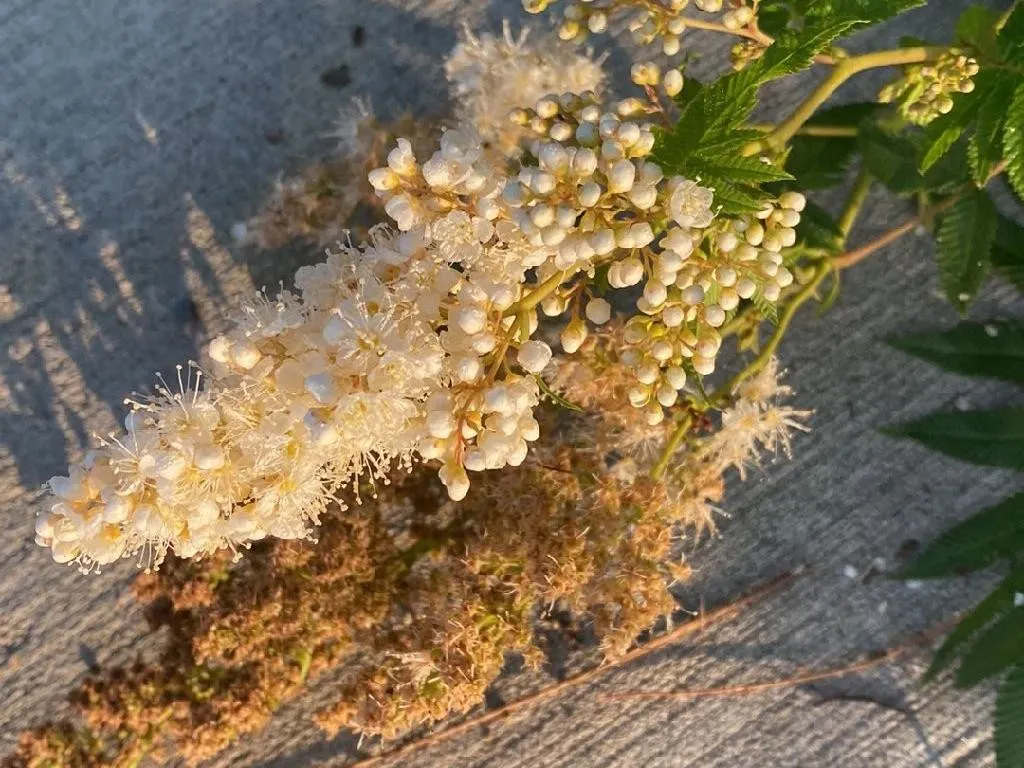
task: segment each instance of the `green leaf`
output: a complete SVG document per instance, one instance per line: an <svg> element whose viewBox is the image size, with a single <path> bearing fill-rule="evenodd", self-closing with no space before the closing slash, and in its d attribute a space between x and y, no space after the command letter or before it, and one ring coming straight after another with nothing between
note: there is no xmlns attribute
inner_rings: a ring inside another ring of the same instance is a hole
<svg viewBox="0 0 1024 768"><path fill-rule="evenodd" d="M971 376L986 376L1016 383L1024 384L1024 324L1019 321L995 321L984 324L963 323L948 331L923 333L891 339L889 343L894 347L917 357L933 363L949 371Z"/></svg>
<svg viewBox="0 0 1024 768"><path fill-rule="evenodd" d="M883 20L904 10L922 5L924 0L843 0L839 2L816 2L809 5L802 30L784 29L760 58L742 70L728 75L702 88L685 105L678 121L672 130L662 135L655 150L654 159L669 173L684 173L688 158L700 157L710 161L709 148L716 145L722 150L735 147L735 132L741 130L757 104L758 89L766 82L807 68L812 64L815 56L830 46L834 40L858 26Z"/></svg>
<svg viewBox="0 0 1024 768"><path fill-rule="evenodd" d="M953 94L954 107L950 112L937 118L927 126L924 133L922 158L920 164L920 170L925 173L946 154L960 138L971 122L975 119L981 103L981 94L977 87L971 94Z"/></svg>
<svg viewBox="0 0 1024 768"><path fill-rule="evenodd" d="M998 215L994 205L984 190L977 190L960 198L942 218L938 231L937 242L938 263L943 286L949 300L963 313L979 291L990 262L990 256L998 224Z"/></svg>
<svg viewBox="0 0 1024 768"><path fill-rule="evenodd" d="M865 165L875 178L896 194L908 195L923 191L940 193L953 191L969 180L964 146L956 143L957 150L953 152L946 151L940 162L933 163L925 174L919 171L920 159L922 152L922 139L918 133L892 133L875 122L867 121L860 126L858 144Z"/></svg>
<svg viewBox="0 0 1024 768"><path fill-rule="evenodd" d="M806 190L826 188L842 183L858 145L856 137L828 137L797 135L791 142L791 149L786 161L786 169L797 181L795 187ZM867 118L877 114L882 106L872 101L845 105L821 111L808 121L807 126L826 125L848 128L854 128Z"/></svg>
<svg viewBox="0 0 1024 768"><path fill-rule="evenodd" d="M843 237L834 218L824 209L809 200L804 210L801 214L801 220L797 227L798 238L807 248L820 249L837 254L843 250Z"/></svg>
<svg viewBox="0 0 1024 768"><path fill-rule="evenodd" d="M956 675L956 686L961 687L969 687L1024 660L1024 607L1018 607L1013 609L987 629L964 656Z"/></svg>
<svg viewBox="0 0 1024 768"><path fill-rule="evenodd" d="M960 17L955 28L957 41L971 46L987 57L993 58L998 55L998 47L995 28L1000 14L994 10L980 5L969 6Z"/></svg>
<svg viewBox="0 0 1024 768"><path fill-rule="evenodd" d="M1006 82L1005 73L992 69L983 69L974 79L975 87L972 92L965 94L957 92L950 95L954 106L950 112L935 119L924 130L921 170L926 171L942 158L963 134L966 129L976 118L982 106L989 98L998 85Z"/></svg>
<svg viewBox="0 0 1024 768"><path fill-rule="evenodd" d="M1024 549L1024 493L1019 493L979 513L943 533L934 541L911 563L901 571L901 578L914 579L941 578L968 573L986 568L1005 558L1009 558Z"/></svg>
<svg viewBox="0 0 1024 768"><path fill-rule="evenodd" d="M1024 764L1024 665L1018 665L1009 672L999 689L996 702L995 715L995 729L994 738L998 768L1021 768Z"/></svg>
<svg viewBox="0 0 1024 768"><path fill-rule="evenodd" d="M1003 143L1007 177L1018 197L1024 200L1024 82L1016 88L1009 110L1007 110Z"/></svg>
<svg viewBox="0 0 1024 768"><path fill-rule="evenodd" d="M729 215L748 213L755 213L763 207L764 195L752 193L748 188L730 183L721 178L714 178L702 177L702 183L707 184L714 192L714 205L720 208L723 213Z"/></svg>
<svg viewBox="0 0 1024 768"><path fill-rule="evenodd" d="M1016 583L1021 577L1020 571L1005 580L987 596L967 615L959 623L950 633L936 652L932 662L924 677L926 681L932 680L955 659L958 651L975 637L998 616L1013 608Z"/></svg>
<svg viewBox="0 0 1024 768"><path fill-rule="evenodd" d="M927 0L815 0L807 4L808 8L807 17L855 19L860 23L873 24L881 22L912 9L924 6Z"/></svg>
<svg viewBox="0 0 1024 768"><path fill-rule="evenodd" d="M993 168L1001 159L1004 128L1007 121L1007 104L1012 102L1014 91L1014 79L1001 79L994 85L981 102L977 114L976 126L968 145L968 153L973 179L978 187L983 187L988 180Z"/></svg>
<svg viewBox="0 0 1024 768"><path fill-rule="evenodd" d="M1024 292L1024 228L1012 220L1000 214L995 241L992 252L992 264L1002 277L1010 282L1020 291Z"/></svg>
<svg viewBox="0 0 1024 768"><path fill-rule="evenodd" d="M887 428L882 431L892 436L911 438L932 449L961 460L982 465L1024 469L1024 408L1005 408L990 410L931 414L915 421Z"/></svg>
<svg viewBox="0 0 1024 768"><path fill-rule="evenodd" d="M998 35L999 51L1002 58L1005 62L1013 64L1024 64L1024 3L1017 2L1010 16Z"/></svg>
<svg viewBox="0 0 1024 768"><path fill-rule="evenodd" d="M754 157L744 157L740 155L725 155L720 157L708 158L701 158L698 162L706 168L708 173L717 176L721 176L730 180L747 184L753 184L792 180L793 178L789 173L759 159Z"/></svg>

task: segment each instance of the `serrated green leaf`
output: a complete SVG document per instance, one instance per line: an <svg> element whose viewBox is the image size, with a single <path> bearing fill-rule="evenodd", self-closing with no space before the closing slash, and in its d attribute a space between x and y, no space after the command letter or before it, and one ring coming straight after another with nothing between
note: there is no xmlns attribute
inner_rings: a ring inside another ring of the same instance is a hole
<svg viewBox="0 0 1024 768"><path fill-rule="evenodd" d="M706 179L704 183L709 184L714 193L714 205L727 215L737 215L747 213L755 213L763 207L764 195L756 194L749 189L728 182L720 179Z"/></svg>
<svg viewBox="0 0 1024 768"><path fill-rule="evenodd" d="M953 147L976 116L980 105L980 96L976 90L970 94L958 94L953 96L954 108L947 114L941 116L928 125L924 132L923 153L919 168L922 172L926 172L940 160Z"/></svg>
<svg viewBox="0 0 1024 768"><path fill-rule="evenodd" d="M1020 199L1024 200L1024 82L1016 88L1011 104L1007 111L1003 141L1004 155L1006 163L1006 173L1011 185Z"/></svg>
<svg viewBox="0 0 1024 768"><path fill-rule="evenodd" d="M738 183L753 184L792 180L793 178L789 173L759 159L732 154L701 158L701 163L710 175L719 176Z"/></svg>
<svg viewBox="0 0 1024 768"><path fill-rule="evenodd" d="M1018 2L999 33L998 38L1000 55L1005 62L1016 64L1024 64L1024 3Z"/></svg>
<svg viewBox="0 0 1024 768"><path fill-rule="evenodd" d="M725 142L732 142L736 130L741 130L756 106L758 89L766 82L805 69L812 64L815 56L827 48L835 39L863 24L877 22L913 7L923 4L923 0L843 0L839 3L821 2L810 4L802 30L784 29L762 56L741 71L727 75L701 89L685 106L676 125L661 137L654 153L654 160L671 173L683 172L687 160L693 157L708 158L708 150L713 144L724 150Z"/></svg>
<svg viewBox="0 0 1024 768"><path fill-rule="evenodd" d="M922 333L891 339L890 344L896 348L937 365L949 371L974 376L985 376L1024 384L1024 324L1019 321L993 321L985 324L963 323L948 331Z"/></svg>
<svg viewBox="0 0 1024 768"><path fill-rule="evenodd" d="M804 210L801 214L801 220L797 226L798 241L802 242L807 248L820 249L837 254L842 251L844 238L835 220L829 212L809 200Z"/></svg>
<svg viewBox="0 0 1024 768"><path fill-rule="evenodd" d="M980 103L977 113L975 129L969 140L968 155L973 178L977 186L982 187L986 184L993 169L1002 156L1003 134L1007 119L1007 104L1012 101L1014 92L1014 83L1012 79L1003 78L996 82Z"/></svg>
<svg viewBox="0 0 1024 768"><path fill-rule="evenodd" d="M968 94L952 93L953 107L951 111L936 118L924 130L920 168L925 173L947 153L977 116L982 104L988 99L996 85L1003 79L996 70L984 69L975 77L975 89Z"/></svg>
<svg viewBox="0 0 1024 768"><path fill-rule="evenodd" d="M940 274L944 290L951 303L963 313L979 291L990 263L990 256L998 224L998 215L994 205L984 190L977 190L960 198L942 218L937 235L937 251Z"/></svg>
<svg viewBox="0 0 1024 768"><path fill-rule="evenodd" d="M953 191L970 180L966 159L966 146L957 143L923 174L919 170L922 147L921 138L918 134L906 133L894 134L877 123L869 120L862 124L858 136L858 144L865 166L873 176L895 194L908 195L923 191L941 193Z"/></svg>
<svg viewBox="0 0 1024 768"><path fill-rule="evenodd" d="M982 634L963 658L956 675L956 686L961 687L970 687L1024 660L1024 607L1016 607L998 620Z"/></svg>
<svg viewBox="0 0 1024 768"><path fill-rule="evenodd" d="M1009 673L1000 686L997 696L994 720L994 737L997 762L999 768L1021 768L1024 764L1024 665L1017 665Z"/></svg>
<svg viewBox="0 0 1024 768"><path fill-rule="evenodd" d="M924 6L927 0L813 0L807 4L807 18L833 18L856 19L859 23L872 24L881 22L912 9Z"/></svg>
<svg viewBox="0 0 1024 768"><path fill-rule="evenodd" d="M993 266L1003 278L1007 280L1019 290L1024 293L1024 228L1007 217L1000 215L995 240L992 251L992 262Z"/></svg>
<svg viewBox="0 0 1024 768"><path fill-rule="evenodd" d="M882 431L892 436L909 438L917 441L929 448L961 460L981 465L1024 469L1024 408L1004 408L1000 409L931 414L915 421L887 428Z"/></svg>
<svg viewBox="0 0 1024 768"><path fill-rule="evenodd" d="M1020 572L1008 578L987 596L968 614L964 617L950 633L936 652L924 677L926 681L932 680L955 659L959 650L974 638L997 617L1014 607L1015 589L1020 578Z"/></svg>
<svg viewBox="0 0 1024 768"><path fill-rule="evenodd" d="M857 137L827 137L798 135L791 141L789 154L786 161L786 170L795 177L797 184L791 186L804 190L826 188L842 183L857 148ZM864 102L845 105L821 111L808 121L807 126L824 125L852 128L878 112L883 106L873 102Z"/></svg>
<svg viewBox="0 0 1024 768"><path fill-rule="evenodd" d="M908 579L922 579L941 578L968 573L986 568L1005 558L1009 558L1024 549L1024 493L1019 493L978 513L940 535L936 540L930 543L920 555L901 572L901 577Z"/></svg>
<svg viewBox="0 0 1024 768"><path fill-rule="evenodd" d="M971 46L981 53L988 57L994 57L998 55L998 47L995 28L1000 14L994 10L980 5L969 6L960 17L955 27L957 41Z"/></svg>
<svg viewBox="0 0 1024 768"><path fill-rule="evenodd" d="M756 309L761 318L773 326L777 324L778 320L778 305L774 302L766 300L762 293L758 292L750 300Z"/></svg>
<svg viewBox="0 0 1024 768"><path fill-rule="evenodd" d="M865 166L871 174L892 191L907 193L915 191L920 187L923 177L918 173L914 159L918 148L908 136L889 133L875 122L867 121L861 127L858 138L859 146Z"/></svg>

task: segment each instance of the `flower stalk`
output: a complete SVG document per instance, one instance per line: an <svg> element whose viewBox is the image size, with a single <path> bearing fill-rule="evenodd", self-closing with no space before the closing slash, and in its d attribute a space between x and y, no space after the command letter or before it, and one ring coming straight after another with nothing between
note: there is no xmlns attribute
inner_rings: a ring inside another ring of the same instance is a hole
<svg viewBox="0 0 1024 768"><path fill-rule="evenodd" d="M948 49L940 47L918 46L874 52L846 58L839 61L822 83L806 98L787 120L780 124L765 138L751 143L743 151L748 156L764 152L779 152L789 142L824 103L848 80L857 74L874 68L924 63L935 59Z"/></svg>

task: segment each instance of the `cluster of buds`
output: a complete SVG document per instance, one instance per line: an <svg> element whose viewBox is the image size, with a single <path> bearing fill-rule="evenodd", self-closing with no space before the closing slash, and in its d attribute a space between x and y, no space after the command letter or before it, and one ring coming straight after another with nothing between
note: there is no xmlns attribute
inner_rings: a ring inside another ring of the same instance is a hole
<svg viewBox="0 0 1024 768"><path fill-rule="evenodd" d="M687 369L704 376L713 372L722 340L719 329L741 301L757 298L770 303L779 300L782 290L793 283L793 275L783 264L782 250L796 243L795 229L807 200L797 192L784 193L776 204L767 204L756 215L718 221L714 225L703 215L705 190L686 181L675 192L687 199L693 228L673 229L659 244L663 250L653 258L642 295L636 304L641 313L627 321L624 338L628 346L621 359L635 370L638 384L628 394L634 406L646 409L649 423L656 424L663 418L662 408L671 406L685 383ZM610 284L638 282L645 273L640 261L609 277Z"/></svg>
<svg viewBox="0 0 1024 768"><path fill-rule="evenodd" d="M659 167L645 159L655 146L650 125L625 118L644 108L637 99L619 102L619 114L602 111L592 93L574 94L544 97L531 109L521 109L512 118L530 129L534 136L529 148L538 161L537 167L524 166L516 178L506 183L502 197L510 211L510 217L532 244L554 249L547 270L589 269L595 258L609 257L619 249L643 248L654 239L652 208L657 205L664 177Z"/></svg>
<svg viewBox="0 0 1024 768"><path fill-rule="evenodd" d="M527 457L528 443L539 439L540 427L532 412L539 402L539 389L535 379L530 376L512 376L482 389L468 388L438 393L427 401L426 425L429 437L420 444L419 452L423 458L439 460L442 465L438 475L453 500L461 500L468 492L470 483L467 471L481 471L521 465ZM519 348L519 362L525 370L542 370L551 359L551 348L539 341L528 341Z"/></svg>
<svg viewBox="0 0 1024 768"><path fill-rule="evenodd" d="M571 0L564 12L564 20L559 28L559 36L564 40L584 41L591 33L599 34L608 30L611 15L620 10L634 11L629 21L629 28L635 42L640 45L658 44L663 53L670 56L676 55L681 49L681 37L687 27L687 19L681 14L691 4L689 0ZM723 24L736 31L747 27L756 19L754 6L739 4L732 7L722 17ZM693 0L693 4L701 11L708 13L720 13L723 7L723 0ZM532 13L542 13L552 4L552 0L522 0L525 11Z"/></svg>
<svg viewBox="0 0 1024 768"><path fill-rule="evenodd" d="M980 70L978 62L958 48L952 48L942 53L936 62L910 66L906 68L902 77L883 88L879 95L879 100L885 103L898 103L901 116L909 122L921 126L927 125L941 115L949 113L954 107L953 94L973 92L975 85L973 79Z"/></svg>
<svg viewBox="0 0 1024 768"><path fill-rule="evenodd" d="M676 96L682 91L684 84L684 77L679 69L671 69L662 75L660 67L652 62L640 62L631 67L631 78L633 82L648 91L661 84L665 92L670 98Z"/></svg>
<svg viewBox="0 0 1024 768"><path fill-rule="evenodd" d="M756 40L741 40L733 45L730 50L730 61L733 69L738 71L744 68L752 62L762 57L767 49L765 44Z"/></svg>

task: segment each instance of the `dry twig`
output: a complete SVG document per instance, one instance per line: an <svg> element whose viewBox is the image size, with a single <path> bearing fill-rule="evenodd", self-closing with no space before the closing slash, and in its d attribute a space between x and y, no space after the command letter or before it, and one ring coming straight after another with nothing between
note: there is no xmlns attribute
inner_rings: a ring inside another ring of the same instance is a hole
<svg viewBox="0 0 1024 768"><path fill-rule="evenodd" d="M957 620L948 621L917 634L908 641L867 659L836 668L802 674L780 680L773 681L677 691L626 692L603 694L601 698L608 700L692 699L749 695L838 678L870 670L889 663L913 650L920 648L948 630Z"/></svg>

